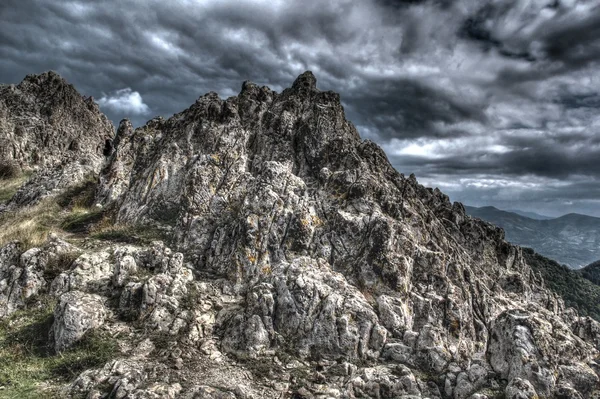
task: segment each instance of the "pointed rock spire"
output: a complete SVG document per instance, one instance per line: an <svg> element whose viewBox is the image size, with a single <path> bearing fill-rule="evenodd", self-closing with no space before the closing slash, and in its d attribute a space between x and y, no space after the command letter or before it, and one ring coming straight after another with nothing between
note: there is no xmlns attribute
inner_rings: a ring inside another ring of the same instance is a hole
<svg viewBox="0 0 600 399"><path fill-rule="evenodd" d="M316 85L317 81L315 75L310 71L306 71L298 76L291 87L296 90L301 90L314 91L317 89Z"/></svg>

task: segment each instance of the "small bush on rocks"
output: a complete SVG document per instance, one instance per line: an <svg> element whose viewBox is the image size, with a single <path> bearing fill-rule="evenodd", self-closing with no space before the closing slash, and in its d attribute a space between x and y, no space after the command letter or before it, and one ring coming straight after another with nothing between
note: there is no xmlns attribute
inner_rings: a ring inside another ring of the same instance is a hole
<svg viewBox="0 0 600 399"><path fill-rule="evenodd" d="M7 180L15 178L20 175L21 171L17 164L12 161L4 159L0 159L0 180Z"/></svg>
<svg viewBox="0 0 600 399"><path fill-rule="evenodd" d="M66 271L70 269L72 264L76 260L79 255L79 253L75 251L60 254L56 257L50 259L44 271L44 278L50 282L54 280L57 276Z"/></svg>

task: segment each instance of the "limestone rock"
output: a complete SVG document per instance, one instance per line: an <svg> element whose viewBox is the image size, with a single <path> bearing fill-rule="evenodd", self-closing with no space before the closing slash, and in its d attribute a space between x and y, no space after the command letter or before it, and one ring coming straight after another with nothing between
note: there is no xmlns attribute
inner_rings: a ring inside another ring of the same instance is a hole
<svg viewBox="0 0 600 399"><path fill-rule="evenodd" d="M81 96L75 88L54 72L48 72L38 75L29 75L18 85L0 85L0 159L13 160L23 168L54 166L69 163L74 160L86 159L91 163L102 163L105 141L113 137L113 128L111 123L100 111L93 99Z"/></svg>
<svg viewBox="0 0 600 399"><path fill-rule="evenodd" d="M533 386L528 380L524 380L520 378L513 378L507 386L505 392L505 397L508 399L534 399L539 398Z"/></svg>
<svg viewBox="0 0 600 399"><path fill-rule="evenodd" d="M567 369L561 374L560 364L585 370L585 380L594 382L588 364L597 352L573 333L571 320L560 301L529 268L520 249L504 241L503 230L467 216L462 204L452 204L440 190L421 187L413 176L407 178L395 171L380 148L372 142L361 140L355 128L346 119L338 94L318 90L315 77L307 71L281 94L245 81L238 96L223 100L213 93L202 96L191 107L167 120L158 118L135 130L126 122L121 123L115 149L102 175L99 201L116 208L121 223L141 222L157 224L175 231L174 244L199 273L229 280L235 300L222 306L215 323L221 349L241 357L256 357L285 350L301 359L358 361L388 359L431 374L446 375L432 395L448 392L456 397L485 396L495 373L508 380L519 378L529 381L540 395L552 395L558 387L578 385ZM120 297L122 305L142 309L169 290L173 280L160 274L144 282L128 283ZM171 324L175 300L155 314ZM581 327L579 335L591 334Z"/></svg>
<svg viewBox="0 0 600 399"><path fill-rule="evenodd" d="M52 267L53 263L60 262L60 256L75 252L77 248L55 236L51 236L44 246L37 248L32 248L24 252L21 251L21 245L17 242L11 242L0 249L0 318L23 308L27 300L46 290L50 282L47 276L47 269Z"/></svg>
<svg viewBox="0 0 600 399"><path fill-rule="evenodd" d="M8 209L35 203L42 198L79 183L90 176L98 173L104 160L106 148L112 141L114 129L111 123L101 111L91 97L82 97L75 88L54 72L48 72L38 75L29 75L18 85L0 85L0 163L11 163L17 165L23 171L37 171L28 183L21 187L8 205Z"/></svg>
<svg viewBox="0 0 600 399"><path fill-rule="evenodd" d="M83 337L85 333L102 325L106 316L106 310L104 304L104 299L98 295L88 294L78 291L69 291L61 296L54 312L54 321L51 331L54 343L54 350L59 353L70 347Z"/></svg>

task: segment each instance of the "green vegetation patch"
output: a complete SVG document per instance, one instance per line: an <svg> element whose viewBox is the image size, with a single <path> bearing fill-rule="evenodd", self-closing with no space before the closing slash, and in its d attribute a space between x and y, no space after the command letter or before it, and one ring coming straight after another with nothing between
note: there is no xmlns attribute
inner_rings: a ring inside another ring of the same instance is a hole
<svg viewBox="0 0 600 399"><path fill-rule="evenodd" d="M544 279L547 287L562 297L566 306L572 307L578 310L579 314L583 316L589 316L600 321L600 286L594 284L590 281L584 278L580 273L536 253L532 249L524 248L523 253L527 262L535 271L540 273Z"/></svg>
<svg viewBox="0 0 600 399"><path fill-rule="evenodd" d="M89 208L93 206L98 184L98 178L93 174L86 176L85 180L75 186L69 188L59 195L56 200L59 206L63 208Z"/></svg>
<svg viewBox="0 0 600 399"><path fill-rule="evenodd" d="M73 233L89 233L94 226L103 221L104 217L104 213L101 209L97 210L80 209L76 209L66 216L60 226L64 230Z"/></svg>
<svg viewBox="0 0 600 399"><path fill-rule="evenodd" d="M120 353L117 342L105 333L98 331L91 331L74 347L59 355L54 353L49 338L49 334L53 321L54 301L45 297L39 299L36 307L14 313L0 322L0 398L47 398L58 397L58 387L74 378L85 369L100 367Z"/></svg>
<svg viewBox="0 0 600 399"><path fill-rule="evenodd" d="M597 285L600 285L600 261L597 261L577 271L578 272L585 278L593 283Z"/></svg>

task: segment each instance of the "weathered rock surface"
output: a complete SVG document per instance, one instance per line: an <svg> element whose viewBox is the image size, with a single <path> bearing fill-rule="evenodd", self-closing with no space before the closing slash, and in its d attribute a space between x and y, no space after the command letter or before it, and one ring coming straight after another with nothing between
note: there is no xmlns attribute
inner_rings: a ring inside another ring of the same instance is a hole
<svg viewBox="0 0 600 399"><path fill-rule="evenodd" d="M19 206L33 203L46 196L78 183L88 176L98 173L106 153L111 152L114 129L111 123L99 109L93 98L80 95L75 88L54 72L48 72L38 75L28 75L19 85L0 85L0 164L10 163L24 171L37 171L30 181L22 187L12 200L9 209Z"/></svg>
<svg viewBox="0 0 600 399"><path fill-rule="evenodd" d="M407 178L395 171L377 145L362 139L346 119L337 93L318 91L313 74L306 72L281 94L246 82L239 96L221 100L213 92L201 97L192 107L168 120L156 119L135 131L124 121L119 130L125 144L118 144L103 178L105 195L100 199L117 202L120 222L147 221L175 227L177 247L188 255L197 270L230 279L240 303L220 310L217 320L222 350L241 356L283 351L303 359L388 360L441 376L440 392L466 398L490 387L490 378L528 380L542 395L552 395L561 383L577 384L559 370L565 364L577 365L593 380L589 363L597 356L594 347L578 338L561 317L564 307L529 268L518 248L506 243L501 230L468 217L460 204L451 204L443 193L421 187L413 177ZM520 325L519 312L525 312L534 324ZM479 372L473 371L474 358L482 359Z"/></svg>
<svg viewBox="0 0 600 399"><path fill-rule="evenodd" d="M59 353L70 347L82 338L86 332L93 329L101 326L106 316L106 311L104 306L102 297L77 291L71 291L64 294L60 297L54 313L54 321L51 332L55 343L54 346L55 351Z"/></svg>
<svg viewBox="0 0 600 399"><path fill-rule="evenodd" d="M72 253L77 249L70 244L53 236L43 248L32 248L24 252L20 251L20 243L12 242L0 249L0 317L8 315L24 307L26 301L46 289L49 282L45 276L45 271L60 259L61 255Z"/></svg>
<svg viewBox="0 0 600 399"><path fill-rule="evenodd" d="M100 177L97 202L116 212L118 224L151 224L173 233L170 248L158 241L146 246L107 245L82 252L69 269L40 285L59 300L54 328L58 351L68 347L90 329L99 327L119 332L124 355L98 370L86 370L64 390L67 396L253 398L390 398L395 397L472 398L597 397L599 393L599 323L580 317L545 286L544 281L530 269L519 248L506 242L502 230L466 215L463 206L395 171L378 145L361 140L355 128L347 121L337 93L318 91L315 77L308 71L281 93L245 82L239 95L222 101L214 92L201 97L191 107L167 120L158 117L135 131L127 120L121 123ZM0 250L0 276L13 266L23 268L17 243Z"/></svg>
<svg viewBox="0 0 600 399"><path fill-rule="evenodd" d="M29 75L18 85L0 85L0 159L12 160L23 168L54 166L85 158L90 163L102 163L105 141L113 138L113 126L102 113L92 99L81 96L75 88L54 72L47 72L39 75Z"/></svg>

